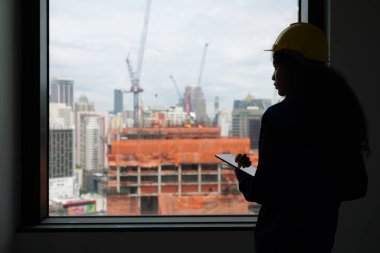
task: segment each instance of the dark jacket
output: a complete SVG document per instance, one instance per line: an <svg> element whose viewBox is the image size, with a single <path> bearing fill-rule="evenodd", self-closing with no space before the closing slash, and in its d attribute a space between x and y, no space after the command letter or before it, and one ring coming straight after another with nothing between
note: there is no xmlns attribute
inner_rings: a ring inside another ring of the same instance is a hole
<svg viewBox="0 0 380 253"><path fill-rule="evenodd" d="M340 202L336 187L336 178L334 156L328 147L332 143L328 128L321 127L319 134L312 132L310 126L313 122L312 117L306 115L312 113L290 99L286 99L270 108L263 114L260 134L259 151L259 162L255 178L237 170L237 175L239 183L239 189L247 200L261 204L260 211L255 231L255 247L258 253L263 252L290 252L295 253L300 252L304 253L313 252L330 252L333 246ZM324 121L323 117L317 120Z"/></svg>

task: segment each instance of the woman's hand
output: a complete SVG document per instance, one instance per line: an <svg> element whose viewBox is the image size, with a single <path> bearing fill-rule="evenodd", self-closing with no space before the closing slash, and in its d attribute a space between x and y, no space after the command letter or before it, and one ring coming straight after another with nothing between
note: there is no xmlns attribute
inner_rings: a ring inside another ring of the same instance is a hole
<svg viewBox="0 0 380 253"><path fill-rule="evenodd" d="M250 160L250 158L245 154L240 154L240 153L236 156L235 160L236 164L237 162L240 169L240 167L246 168L244 167L250 167L252 163Z"/></svg>

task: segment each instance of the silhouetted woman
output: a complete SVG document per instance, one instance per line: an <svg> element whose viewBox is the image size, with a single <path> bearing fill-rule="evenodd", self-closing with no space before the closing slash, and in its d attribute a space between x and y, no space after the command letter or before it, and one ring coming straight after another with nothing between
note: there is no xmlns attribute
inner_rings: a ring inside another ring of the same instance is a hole
<svg viewBox="0 0 380 253"><path fill-rule="evenodd" d="M254 178L238 169L234 170L239 182L239 190L243 193L246 200L259 203L261 207L255 231L255 248L258 253L275 252L303 253L314 252L320 253L331 252L333 246L337 223L340 202L365 197L367 186L367 178L363 156L369 153L367 130L367 123L358 100L343 78L334 70L328 66L328 49L326 37L316 26L304 23L296 23L285 29L279 36L272 48L273 56L274 73L272 78L279 95L284 96L284 100L270 107L263 115L260 135L258 168ZM249 166L251 162L245 154L239 155L235 159L243 167Z"/></svg>

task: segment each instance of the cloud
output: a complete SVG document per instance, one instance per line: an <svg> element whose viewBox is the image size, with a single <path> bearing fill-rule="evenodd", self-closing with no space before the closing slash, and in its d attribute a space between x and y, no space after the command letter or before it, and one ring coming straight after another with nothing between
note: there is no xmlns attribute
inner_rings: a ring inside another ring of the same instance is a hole
<svg viewBox="0 0 380 253"><path fill-rule="evenodd" d="M141 96L144 105L162 105L167 106L176 104L179 98L169 75L173 75L182 92L186 85L197 83L204 44L209 43L202 81L203 91L207 100L208 110L211 114L215 95L219 96L221 108L232 108L233 99L243 99L248 92L255 96L271 98L273 93L271 54L262 50L269 48L280 31L290 23L297 21L297 1L293 0L180 0L152 0L151 12L141 76L141 85L144 90ZM113 89L130 89L130 83L125 59L129 53L132 65L136 67L144 14L145 1L137 0L50 0L50 69L51 77L61 75L71 76L75 83L75 99L84 93L97 108L104 111L113 110ZM125 94L125 105L132 110L132 94Z"/></svg>

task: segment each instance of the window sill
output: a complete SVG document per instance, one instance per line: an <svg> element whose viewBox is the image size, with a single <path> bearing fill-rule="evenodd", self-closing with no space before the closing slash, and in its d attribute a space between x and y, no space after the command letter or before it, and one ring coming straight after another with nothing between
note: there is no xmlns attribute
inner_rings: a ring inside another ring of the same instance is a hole
<svg viewBox="0 0 380 253"><path fill-rule="evenodd" d="M50 217L43 220L40 224L33 226L26 226L18 228L18 232L81 232L85 231L89 232L100 231L154 231L160 230L171 231L188 231L195 230L199 231L216 230L254 230L258 216L197 216L187 217L183 216L173 217L161 217L146 216L144 217Z"/></svg>

